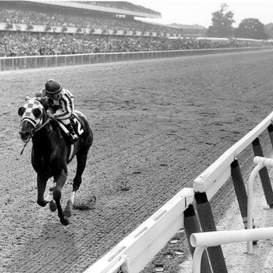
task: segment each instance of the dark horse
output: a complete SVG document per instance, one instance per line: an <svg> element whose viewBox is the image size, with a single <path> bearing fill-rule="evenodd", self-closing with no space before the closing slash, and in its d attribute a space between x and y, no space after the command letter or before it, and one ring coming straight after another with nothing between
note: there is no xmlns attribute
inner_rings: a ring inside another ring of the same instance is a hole
<svg viewBox="0 0 273 273"><path fill-rule="evenodd" d="M60 127L57 121L49 118L46 113L47 103L41 99L35 97L33 98L26 98L26 103L18 109L18 113L21 118L19 133L21 138L26 145L31 138L33 143L31 158L32 165L37 174L37 186L38 194L37 203L44 208L49 201L44 199L44 195L48 179L53 177L56 184L51 190L53 193L53 199L50 203L50 207L52 211L56 210L57 205L58 215L62 224L69 225L68 217L71 216L71 210L74 202L75 194L82 182L82 174L86 165L87 155L93 141L93 135L91 129L85 116L77 111L77 117L76 124L80 129L81 135L75 144L71 144L69 140ZM67 165L76 154L77 166L76 174L73 180L73 189L71 197L67 204L65 210L62 209L61 202L62 189L66 181L68 172Z"/></svg>

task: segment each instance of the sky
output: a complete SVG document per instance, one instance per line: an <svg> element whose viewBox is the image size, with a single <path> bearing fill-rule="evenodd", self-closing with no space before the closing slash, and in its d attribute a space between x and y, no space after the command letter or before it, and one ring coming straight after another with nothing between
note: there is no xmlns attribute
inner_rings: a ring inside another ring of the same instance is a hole
<svg viewBox="0 0 273 273"><path fill-rule="evenodd" d="M161 13L162 18L160 20L156 19L150 20L151 22L164 24L175 23L190 25L195 24L201 25L207 28L211 23L212 13L218 10L220 10L221 4L225 3L228 5L228 9L234 13L234 17L235 22L233 26L238 26L241 21L246 18L258 18L263 24L267 24L273 22L273 0L132 0L127 2L129 2L152 9Z"/></svg>

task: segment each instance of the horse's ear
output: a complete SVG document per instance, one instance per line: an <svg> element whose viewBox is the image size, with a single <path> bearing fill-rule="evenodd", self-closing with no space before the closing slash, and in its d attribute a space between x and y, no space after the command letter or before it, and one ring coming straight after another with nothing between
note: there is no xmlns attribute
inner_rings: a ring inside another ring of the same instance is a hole
<svg viewBox="0 0 273 273"><path fill-rule="evenodd" d="M42 97L38 99L41 104L42 104L45 109L48 109L48 99L44 97Z"/></svg>
<svg viewBox="0 0 273 273"><path fill-rule="evenodd" d="M25 111L25 107L21 106L22 107L19 107L18 111L18 115L21 116L23 115Z"/></svg>
<svg viewBox="0 0 273 273"><path fill-rule="evenodd" d="M32 110L32 112L35 118L39 118L40 117L42 113L40 109L38 108L36 108Z"/></svg>

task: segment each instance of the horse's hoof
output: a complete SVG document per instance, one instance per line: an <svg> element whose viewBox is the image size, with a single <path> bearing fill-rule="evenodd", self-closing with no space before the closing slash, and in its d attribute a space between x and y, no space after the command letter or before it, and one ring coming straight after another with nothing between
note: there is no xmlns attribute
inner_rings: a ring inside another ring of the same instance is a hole
<svg viewBox="0 0 273 273"><path fill-rule="evenodd" d="M90 198L90 202L95 204L96 202L96 196L94 195Z"/></svg>
<svg viewBox="0 0 273 273"><path fill-rule="evenodd" d="M95 209L96 201L97 200L95 195L93 195L90 200L89 203L90 210L91 209Z"/></svg>
<svg viewBox="0 0 273 273"><path fill-rule="evenodd" d="M56 205L55 201L53 200L52 199L49 203L49 207L51 212L55 212L57 208Z"/></svg>
<svg viewBox="0 0 273 273"><path fill-rule="evenodd" d="M46 206L48 202L44 200L38 200L37 203L39 205L42 207L45 207Z"/></svg>
<svg viewBox="0 0 273 273"><path fill-rule="evenodd" d="M69 220L67 218L64 218L60 219L60 220L62 224L62 225L66 226L69 225Z"/></svg>

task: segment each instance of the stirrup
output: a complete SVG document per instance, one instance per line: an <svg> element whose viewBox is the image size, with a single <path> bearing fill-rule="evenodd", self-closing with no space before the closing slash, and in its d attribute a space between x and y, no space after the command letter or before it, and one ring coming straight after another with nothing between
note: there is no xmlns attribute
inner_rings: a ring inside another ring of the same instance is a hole
<svg viewBox="0 0 273 273"><path fill-rule="evenodd" d="M70 132L69 136L70 142L74 143L75 142L80 138L75 134L71 134Z"/></svg>

